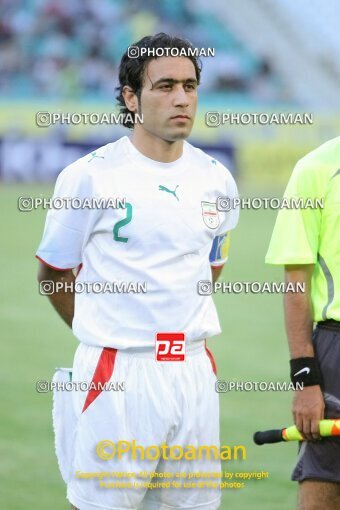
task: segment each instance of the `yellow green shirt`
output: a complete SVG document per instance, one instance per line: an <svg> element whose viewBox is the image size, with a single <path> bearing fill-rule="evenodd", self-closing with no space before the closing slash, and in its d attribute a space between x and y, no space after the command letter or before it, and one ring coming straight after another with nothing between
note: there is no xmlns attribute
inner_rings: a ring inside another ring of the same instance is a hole
<svg viewBox="0 0 340 510"><path fill-rule="evenodd" d="M283 265L310 264L315 264L312 280L312 300L314 311L314 322L332 319L340 321L340 136L327 142L301 159L295 167L286 189L284 196L291 200L302 198L305 205L311 202L316 204L322 202L322 207L301 207L296 209L284 208L279 211L266 258L266 263Z"/></svg>

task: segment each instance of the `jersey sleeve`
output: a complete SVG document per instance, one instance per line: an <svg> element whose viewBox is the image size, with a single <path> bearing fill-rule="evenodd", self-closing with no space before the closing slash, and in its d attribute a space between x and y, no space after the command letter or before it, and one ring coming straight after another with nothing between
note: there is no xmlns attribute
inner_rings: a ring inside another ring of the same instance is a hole
<svg viewBox="0 0 340 510"><path fill-rule="evenodd" d="M211 267L220 267L224 265L228 258L230 242L230 233L228 232L221 235L216 236L213 241L212 248L210 252L209 259Z"/></svg>
<svg viewBox="0 0 340 510"><path fill-rule="evenodd" d="M227 178L225 188L225 192L221 193L221 197L223 196L228 198L233 205L230 210L221 212L222 220L215 234L219 236L225 234L235 228L238 222L239 218L239 205L234 205L235 199L238 198L238 191L236 183L234 179L228 170L224 167L224 171L227 172Z"/></svg>
<svg viewBox="0 0 340 510"><path fill-rule="evenodd" d="M86 239L86 234L90 211L90 208L73 208L67 205L67 200L61 208L50 208L47 214L43 236L36 254L36 257L47 265L55 269L63 270L72 269L79 266L82 261L82 249ZM72 198L78 198L81 200L92 196L90 177L82 172L81 166L77 163L65 168L59 175L54 189L53 199Z"/></svg>
<svg viewBox="0 0 340 510"><path fill-rule="evenodd" d="M317 261L322 211L320 207L305 207L287 208L280 208L276 221L265 260L269 264L285 265L294 264L312 264ZM315 163L308 158L304 158L298 162L294 169L284 194L284 198L291 199L302 199L302 203L306 204L306 200L310 199L313 203L317 200L322 200L323 192L323 184L321 178Z"/></svg>

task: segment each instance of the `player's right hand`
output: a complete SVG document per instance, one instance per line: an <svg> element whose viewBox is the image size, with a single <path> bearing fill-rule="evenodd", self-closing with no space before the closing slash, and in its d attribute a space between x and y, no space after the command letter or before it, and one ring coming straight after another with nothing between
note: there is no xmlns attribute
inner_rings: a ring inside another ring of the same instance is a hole
<svg viewBox="0 0 340 510"><path fill-rule="evenodd" d="M324 411L325 405L323 395L319 385L305 387L301 390L296 390L293 401L292 410L294 421L296 426L302 435L307 440L316 440L321 439L319 432L319 421L324 419Z"/></svg>

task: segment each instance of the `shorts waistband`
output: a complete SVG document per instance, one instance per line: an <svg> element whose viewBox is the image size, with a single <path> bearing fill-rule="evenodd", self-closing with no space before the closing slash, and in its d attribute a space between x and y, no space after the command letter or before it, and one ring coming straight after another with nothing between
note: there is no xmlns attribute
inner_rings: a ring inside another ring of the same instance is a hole
<svg viewBox="0 0 340 510"><path fill-rule="evenodd" d="M129 356L145 358L155 358L155 347L148 347L146 348L131 349L117 350L119 356ZM206 345L206 340L199 340L191 342L185 344L185 352L186 356L190 356L200 354L205 351Z"/></svg>
<svg viewBox="0 0 340 510"><path fill-rule="evenodd" d="M320 328L327 329L335 331L340 331L340 321L332 320L334 319L328 319L330 320L322 321L318 322L317 325Z"/></svg>

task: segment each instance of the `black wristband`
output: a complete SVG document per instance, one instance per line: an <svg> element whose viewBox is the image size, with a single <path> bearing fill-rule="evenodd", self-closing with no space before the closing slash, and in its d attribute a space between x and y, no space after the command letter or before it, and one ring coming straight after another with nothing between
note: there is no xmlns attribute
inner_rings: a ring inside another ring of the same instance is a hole
<svg viewBox="0 0 340 510"><path fill-rule="evenodd" d="M321 385L321 375L317 361L314 357L300 357L302 358L290 359L290 366L291 370L290 374L292 383L296 386L296 383L303 384L304 387L316 385Z"/></svg>

